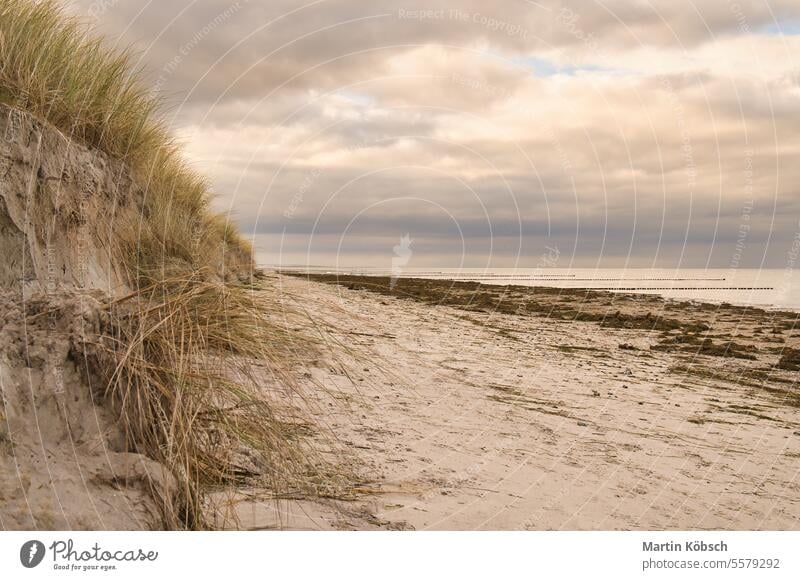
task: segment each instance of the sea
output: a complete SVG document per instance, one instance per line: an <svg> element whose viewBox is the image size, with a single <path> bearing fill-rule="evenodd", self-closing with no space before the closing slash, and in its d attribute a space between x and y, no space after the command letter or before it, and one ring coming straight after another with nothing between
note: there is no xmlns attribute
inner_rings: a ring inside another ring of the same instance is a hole
<svg viewBox="0 0 800 580"><path fill-rule="evenodd" d="M423 278L481 282L485 284L535 286L590 289L658 295L673 299L755 306L767 309L800 311L800 273L790 269L648 269L628 268L624 269L558 268L457 268L398 268L394 271L374 268L333 268L324 266L290 268L311 272Z"/></svg>

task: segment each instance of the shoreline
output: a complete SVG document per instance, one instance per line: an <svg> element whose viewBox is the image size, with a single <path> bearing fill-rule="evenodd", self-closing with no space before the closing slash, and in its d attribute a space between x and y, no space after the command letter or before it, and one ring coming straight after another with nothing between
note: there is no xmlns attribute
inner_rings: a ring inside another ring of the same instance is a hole
<svg viewBox="0 0 800 580"><path fill-rule="evenodd" d="M697 292L764 291L775 291L775 285L741 285L700 287L696 286L665 286L657 287L639 286L627 283L664 281L677 282L726 281L726 277L720 278L599 278L595 277L577 278L575 274L523 274L511 275L498 273L466 274L455 276L450 273L434 270L422 272L413 272L394 277L385 268L371 272L367 269L349 269L338 271L334 269L320 267L310 269L266 266L262 269L281 275L307 277L314 279L335 277L346 278L400 279L466 283L477 283L487 286L514 287L520 289L547 288L569 292L580 292L589 291L657 297L668 302L683 302L721 306L733 306L743 308L756 308L786 314L800 314L800 304L791 306L753 301L738 301L729 297L693 296L670 296L669 292L693 291ZM560 286L550 285L545 282L572 283L581 281L589 282L608 281L618 281L621 285L616 287L602 286ZM651 272L650 268L643 268L642 271ZM529 282L521 285L520 281Z"/></svg>
<svg viewBox="0 0 800 580"><path fill-rule="evenodd" d="M390 281L395 280L394 285L398 290L395 294L401 297L414 298L419 296L416 292L404 297L402 288L407 285L414 287L425 286L439 290L446 286L456 291L478 291L497 295L497 289L501 289L505 293L558 295L570 297L582 296L590 301L614 299L622 302L633 301L651 302L653 306L660 304L667 310L697 308L708 310L714 308L723 310L747 312L763 315L773 315L781 318L796 319L800 326L800 311L752 304L737 304L725 301L713 301L701 299L684 299L620 289L558 287L542 285L533 286L514 284L488 284L483 282L470 280L455 280L446 278L404 277L393 278L389 276L375 275L348 275L333 273L321 274L284 270L278 274L331 284L338 284L352 289L355 284L359 288L385 294L391 294L388 288Z"/></svg>

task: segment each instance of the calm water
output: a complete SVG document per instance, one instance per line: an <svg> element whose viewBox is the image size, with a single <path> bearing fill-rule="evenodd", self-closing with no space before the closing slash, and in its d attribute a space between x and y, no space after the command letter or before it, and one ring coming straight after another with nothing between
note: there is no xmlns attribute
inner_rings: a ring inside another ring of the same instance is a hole
<svg viewBox="0 0 800 580"><path fill-rule="evenodd" d="M403 268L400 277L417 277L466 281L477 281L488 284L562 287L567 288L585 288L661 295L670 298L729 303L800 311L800 274L787 269L740 270L720 269L702 270L692 269L668 270L646 269L523 269L519 268L463 269ZM389 269L339 269L339 273L389 275ZM332 272L336 270L322 267L309 269L314 272Z"/></svg>

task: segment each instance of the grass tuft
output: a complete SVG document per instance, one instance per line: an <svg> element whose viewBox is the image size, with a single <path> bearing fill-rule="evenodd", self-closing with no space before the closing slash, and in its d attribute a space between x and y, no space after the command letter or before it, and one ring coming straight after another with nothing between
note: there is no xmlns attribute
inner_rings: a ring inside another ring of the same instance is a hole
<svg viewBox="0 0 800 580"><path fill-rule="evenodd" d="M117 410L131 447L167 465L178 482L177 499L161 490L165 520L170 527L208 528L202 490L254 481L266 481L275 492L303 489L306 475L314 470L314 450L295 435L302 418L294 415L292 406L275 404L277 399L291 397L293 381L285 364L301 351L309 352L308 339L287 330L283 324L269 320L264 313L280 311L284 306L272 302L271 293L194 276L165 280L111 303L100 339L83 347L94 376L103 376L104 398Z"/></svg>

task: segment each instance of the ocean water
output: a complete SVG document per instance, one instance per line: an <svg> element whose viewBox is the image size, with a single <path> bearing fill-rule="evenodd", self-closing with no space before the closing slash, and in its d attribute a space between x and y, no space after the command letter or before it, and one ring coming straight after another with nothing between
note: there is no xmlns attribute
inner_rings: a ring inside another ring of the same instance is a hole
<svg viewBox="0 0 800 580"><path fill-rule="evenodd" d="M467 269L405 268L394 273L399 277L414 277L482 282L488 284L597 289L610 291L655 294L675 299L757 306L765 308L800 311L800 273L789 269L634 269L607 269L513 268ZM338 269L341 274L392 275L392 271L368 268ZM303 270L314 272L337 272L335 268L316 267Z"/></svg>

